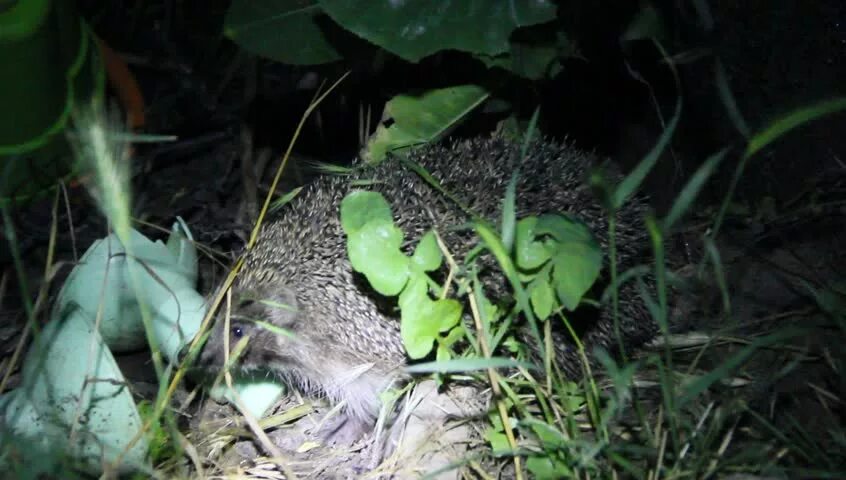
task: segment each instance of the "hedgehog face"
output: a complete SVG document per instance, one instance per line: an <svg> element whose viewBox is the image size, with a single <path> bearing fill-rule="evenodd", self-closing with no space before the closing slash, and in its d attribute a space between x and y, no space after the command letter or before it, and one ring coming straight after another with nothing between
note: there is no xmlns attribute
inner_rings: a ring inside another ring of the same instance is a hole
<svg viewBox="0 0 846 480"><path fill-rule="evenodd" d="M271 293L268 288L232 288L233 303L230 312L228 331L226 329L225 312L220 312L216 323L200 357L200 364L207 368L218 369L224 366L227 347L229 354L230 362L239 348L239 343L246 342L232 365L236 368L245 371L252 371L285 361L286 345L293 345L297 336L295 332L298 314L298 307L296 299L292 291L286 288L277 288Z"/></svg>

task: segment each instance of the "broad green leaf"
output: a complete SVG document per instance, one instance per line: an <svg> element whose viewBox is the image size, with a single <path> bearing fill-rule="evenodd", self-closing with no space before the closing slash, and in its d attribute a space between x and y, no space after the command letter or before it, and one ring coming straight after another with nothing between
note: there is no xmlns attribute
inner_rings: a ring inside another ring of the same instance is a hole
<svg viewBox="0 0 846 480"><path fill-rule="evenodd" d="M538 27L520 30L511 39L509 52L492 57L478 54L477 58L490 68L502 68L522 77L532 80L539 80L553 77L562 71L561 58L578 57L578 52L575 46L556 25L550 24L555 28L545 29Z"/></svg>
<svg viewBox="0 0 846 480"><path fill-rule="evenodd" d="M447 347L451 346L456 342L463 337L465 332L463 326L460 324L453 328L452 328L446 336L440 339L441 344Z"/></svg>
<svg viewBox="0 0 846 480"><path fill-rule="evenodd" d="M461 305L457 300L451 299L438 299L440 300L431 301L429 310L426 315L431 315L438 326L438 333L445 332L457 325L460 319L462 310Z"/></svg>
<svg viewBox="0 0 846 480"><path fill-rule="evenodd" d="M324 14L316 0L234 0L226 14L223 27L224 35L251 53L285 63L299 65L316 65L340 60L341 56L329 42L318 24L317 19Z"/></svg>
<svg viewBox="0 0 846 480"><path fill-rule="evenodd" d="M582 297L590 288L596 280L602 267L602 253L589 227L582 222L563 215L546 214L539 217L529 217L518 222L515 246L516 262L518 266L526 271L539 268L553 258L552 285L548 282L548 269L533 275L528 273L528 277L536 276L532 284L531 301L536 314L543 319L547 317L555 307L553 287L563 305L572 310L578 305Z"/></svg>
<svg viewBox="0 0 846 480"><path fill-rule="evenodd" d="M528 217L519 221L517 225L515 239L515 262L518 268L525 271L536 269L548 261L552 254L544 243L535 240L536 233L535 228L537 224L537 217Z"/></svg>
<svg viewBox="0 0 846 480"><path fill-rule="evenodd" d="M531 456L526 461L526 467L532 474L532 478L540 480L552 480L573 477L573 472L567 465L562 462L553 460L550 456Z"/></svg>
<svg viewBox="0 0 846 480"><path fill-rule="evenodd" d="M377 126L376 130L371 136L361 154L361 158L370 163L376 163L380 162L386 158L388 153L403 154L405 149L412 147L423 145L427 143L426 136L403 125L393 124L389 126L381 125Z"/></svg>
<svg viewBox="0 0 846 480"><path fill-rule="evenodd" d="M602 255L598 247L589 243L575 241L561 244L553 259L554 268L553 273L553 279L560 302L568 309L572 311L577 307L584 295L596 281L602 265Z"/></svg>
<svg viewBox="0 0 846 480"><path fill-rule="evenodd" d="M550 425L535 419L529 418L521 422L522 424L528 425L540 440L544 449L551 450L560 449L565 447L568 441L566 437L562 432Z"/></svg>
<svg viewBox="0 0 846 480"><path fill-rule="evenodd" d="M571 381L566 381L561 386L560 396L557 401L560 406L564 408L566 412L575 412L584 406L587 400L586 399L584 393L579 384Z"/></svg>
<svg viewBox="0 0 846 480"><path fill-rule="evenodd" d="M412 256L413 263L423 271L433 271L440 267L443 257L442 253L438 245L433 231L428 231L421 239Z"/></svg>
<svg viewBox="0 0 846 480"><path fill-rule="evenodd" d="M561 243L570 242L594 242L595 238L589 227L583 222L573 217L557 214L545 214L538 217L534 230L536 235L551 235L556 241Z"/></svg>
<svg viewBox="0 0 846 480"><path fill-rule="evenodd" d="M80 174L86 158L72 156L74 143L68 135L77 122L71 122L75 111L87 105L103 105L105 85L105 69L93 34L87 24L74 10L71 3L42 0L4 2L0 9L0 103L3 107L0 113L0 206L18 207L54 192L60 179L66 182L73 176Z"/></svg>
<svg viewBox="0 0 846 480"><path fill-rule="evenodd" d="M401 231L390 221L378 220L372 220L348 237L348 255L352 265L355 270L364 274L373 288L382 295L391 296L397 295L403 288L408 280L409 268L409 260L400 250L403 236Z"/></svg>
<svg viewBox="0 0 846 480"><path fill-rule="evenodd" d="M392 215L390 206L381 194L374 192L357 190L346 195L341 204L340 209L340 218L344 232L348 235L354 234L371 221L385 222L392 223Z"/></svg>
<svg viewBox="0 0 846 480"><path fill-rule="evenodd" d="M531 290L530 297L534 311L538 318L542 320L547 319L552 312L555 306L555 293L549 282L548 275L538 275L533 284Z"/></svg>
<svg viewBox="0 0 846 480"><path fill-rule="evenodd" d="M519 76L533 80L551 78L562 71L561 55L573 56L574 51L564 52L559 50L559 43L549 44L522 42L514 42L511 46L511 51L509 57L509 70Z"/></svg>
<svg viewBox="0 0 846 480"><path fill-rule="evenodd" d="M362 0L319 0L323 9L333 20L346 29L408 61L415 62L440 50L457 50L492 56L507 52L512 32L519 27L548 22L556 19L556 5L548 0L513 0L506 2L499 0L443 0L436 2L402 2Z"/></svg>
<svg viewBox="0 0 846 480"><path fill-rule="evenodd" d="M388 152L439 140L453 128L471 111L488 98L489 93L481 87L474 85L465 85L427 91L418 96L410 95L399 95L390 100L385 107L386 113L394 123L389 126L379 125L376 131L370 139L362 156L366 161L375 163L383 160Z"/></svg>
<svg viewBox="0 0 846 480"><path fill-rule="evenodd" d="M641 8L620 38L622 42L628 42L636 40L649 39L654 38L662 41L667 38L667 34L665 25L657 9L653 6L648 4Z"/></svg>
<svg viewBox="0 0 846 480"><path fill-rule="evenodd" d="M434 301L429 298L427 290L427 284L423 275L413 275L407 286L400 295L399 302L401 313L400 333L407 351L412 359L418 359L424 357L431 351L433 342L437 337L439 333L447 331L459 322L461 314L461 304L453 299L447 299Z"/></svg>
<svg viewBox="0 0 846 480"><path fill-rule="evenodd" d="M452 356L450 349L442 343L438 343L436 354L436 358L437 362L445 362L450 360Z"/></svg>
<svg viewBox="0 0 846 480"><path fill-rule="evenodd" d="M511 451L510 445L506 435L493 429L488 429L484 434L484 438L490 443L493 455L507 453Z"/></svg>

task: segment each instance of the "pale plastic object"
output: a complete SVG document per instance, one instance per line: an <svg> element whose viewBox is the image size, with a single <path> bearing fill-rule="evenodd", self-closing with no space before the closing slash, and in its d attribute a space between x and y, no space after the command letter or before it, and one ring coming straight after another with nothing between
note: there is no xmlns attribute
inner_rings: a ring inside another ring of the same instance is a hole
<svg viewBox="0 0 846 480"><path fill-rule="evenodd" d="M174 227L166 245L160 241L151 241L133 229L130 233L130 258L115 233L95 242L83 256L66 281L55 307L62 310L71 305L81 309L93 320L102 311L98 330L111 350L117 353L135 350L145 347L147 343L142 317L130 274L135 275L139 294L149 307L157 345L169 360L174 360L180 348L195 335L205 313L204 300L194 289L197 277L197 256L189 231L180 220Z"/></svg>
<svg viewBox="0 0 846 480"><path fill-rule="evenodd" d="M16 437L33 439L37 444L49 450L56 446L66 446L72 430L83 432L80 441L69 451L95 473L100 463L97 453L110 461L137 432L140 424L137 410L109 348L119 351L136 349L145 345L146 337L132 281L137 281L137 291L148 306L156 345L169 361L175 361L181 349L193 339L205 314L205 302L194 289L197 275L196 254L188 229L180 223L175 225L167 244L151 241L136 231L131 231L130 257L117 237L112 235L93 244L70 275L60 293L50 321L26 357L22 387L0 398L0 419ZM283 394L283 386L274 381L236 378L233 384L248 412L260 418ZM134 469L145 466L146 442L141 440L126 456L124 465ZM213 396L233 401L231 393L225 387L214 390ZM76 424L83 419L91 430L65 427ZM92 329L102 304L98 335ZM98 380L86 384L85 378Z"/></svg>
<svg viewBox="0 0 846 480"><path fill-rule="evenodd" d="M117 350L134 349L144 345L146 337L132 281L138 281L137 290L148 305L157 346L169 360L175 360L180 349L193 338L205 313L204 301L193 288L197 276L196 253L184 224L174 224L173 232L166 245L160 241L152 242L133 229L130 233L130 257L116 236L112 235L93 244L67 279L52 312L51 320L37 336L24 361L21 386L0 398L0 420L8 436L2 439L24 446L19 454L33 456L31 464L38 464L36 453L64 451L91 473L100 473L103 462L113 463L140 429L141 421L134 401L107 345L114 345ZM120 472L146 469L147 440L142 438L121 457ZM98 333L94 328L100 304L103 308Z"/></svg>
<svg viewBox="0 0 846 480"><path fill-rule="evenodd" d="M205 301L194 291L197 275L197 257L189 230L181 221L173 225L173 232L166 245L159 241L153 242L132 229L131 251L138 260L128 261L121 244L113 234L91 247L83 258L85 269L79 275L87 274L86 288L81 281L75 284L67 283L68 289L62 292L62 302L87 305L86 311L94 318L101 298L100 288L91 288L91 281L102 286L105 275L123 280L107 282L103 317L99 330L113 351L121 351L115 347L131 349L146 345L141 314L131 287L130 272L139 282L139 288L151 309L152 325L158 347L168 360L175 361L180 350L191 341L198 330L206 311ZM247 410L256 417L262 417L284 393L284 387L277 382L264 379L245 378L234 375L233 386ZM225 399L235 404L234 397L224 385L212 390L212 397L218 400Z"/></svg>
<svg viewBox="0 0 846 480"><path fill-rule="evenodd" d="M24 360L21 386L0 398L0 407L3 411L4 431L10 435L3 442L13 440L21 448L19 453L25 457L36 452L65 452L80 463L83 469L92 473L100 473L103 461L114 462L141 427L141 420L128 387L109 350L82 310L74 310L60 317L54 317L39 334ZM117 470L121 473L149 469L146 457L149 445L143 436L122 458ZM31 465L43 461L36 457L27 459Z"/></svg>
<svg viewBox="0 0 846 480"><path fill-rule="evenodd" d="M259 418L263 417L285 393L285 387L278 382L273 380L242 377L233 374L232 385L233 389L238 395L245 409L253 416ZM224 381L209 390L209 395L217 401L226 400L234 405L237 403L232 391L226 385Z"/></svg>

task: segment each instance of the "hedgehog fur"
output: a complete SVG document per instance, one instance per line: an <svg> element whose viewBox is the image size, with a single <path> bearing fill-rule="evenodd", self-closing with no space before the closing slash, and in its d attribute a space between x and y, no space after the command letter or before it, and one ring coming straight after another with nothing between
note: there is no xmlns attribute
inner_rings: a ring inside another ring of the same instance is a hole
<svg viewBox="0 0 846 480"><path fill-rule="evenodd" d="M339 205L346 194L359 187L379 192L387 199L410 252L419 237L432 228L437 228L454 257L460 260L479 240L468 232L450 228L468 222L464 211L411 170L390 159L375 166L358 165L350 175L324 175L311 183L264 225L256 244L246 255L244 265L232 288L233 301L230 324L230 350L244 334L251 338L239 361L242 371L269 371L307 395L325 396L333 403L345 402L344 424L333 434L355 438L372 425L380 408L379 393L405 379L402 368L408 363L400 336L398 315L389 301L371 290L363 276L353 271L347 256L346 239L339 220ZM427 170L443 187L473 211L496 224L501 215L502 201L516 164L521 165L516 194L517 217L556 212L574 214L589 226L607 254L608 215L586 184L588 171L599 159L568 144L541 139L532 142L524 159L519 158L522 144L496 136L428 146L411 151L409 158ZM645 198L637 195L616 213L618 272L643 262L648 245L641 219L647 205ZM654 337L657 329L638 295L633 281L620 288L620 331L626 347L635 348ZM597 345L613 351L617 344L610 305L571 316L588 353ZM579 376L581 369L577 349L564 335L558 335L554 346L557 365L571 377ZM223 365L223 321L218 322L201 356L201 363L210 367ZM507 293L507 284L493 261L487 261L481 276L491 297ZM290 335L278 335L253 323L260 318L288 331ZM599 283L607 284L608 254ZM354 181L367 181L367 187L353 185Z"/></svg>

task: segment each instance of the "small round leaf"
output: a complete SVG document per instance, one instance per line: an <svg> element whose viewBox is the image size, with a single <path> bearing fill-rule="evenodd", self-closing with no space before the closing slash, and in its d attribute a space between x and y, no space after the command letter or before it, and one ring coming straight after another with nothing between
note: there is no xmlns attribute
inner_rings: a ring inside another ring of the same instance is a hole
<svg viewBox="0 0 846 480"><path fill-rule="evenodd" d="M537 278L533 283L531 291L530 298L534 312L539 319L544 320L551 314L555 305L555 293L548 280L548 276L544 275Z"/></svg>
<svg viewBox="0 0 846 480"><path fill-rule="evenodd" d="M554 266L553 277L559 299L564 306L572 311L577 307L583 296L595 282L600 271L602 259L601 252L597 246L589 242L569 242L561 245L553 259Z"/></svg>
<svg viewBox="0 0 846 480"><path fill-rule="evenodd" d="M364 274L374 289L382 295L391 296L397 295L403 288L408 280L409 268L409 260L399 249L402 242L402 232L389 221L373 220L348 237L348 253L351 264L355 270Z"/></svg>
<svg viewBox="0 0 846 480"><path fill-rule="evenodd" d="M424 235L415 249L411 260L423 271L433 271L440 267L443 256L436 239L434 232L430 231Z"/></svg>
<svg viewBox="0 0 846 480"><path fill-rule="evenodd" d="M371 221L376 220L376 221L392 223L392 215L390 206L380 193L360 190L356 190L346 195L342 201L340 209L340 215L342 227L346 234L350 235L358 231Z"/></svg>

